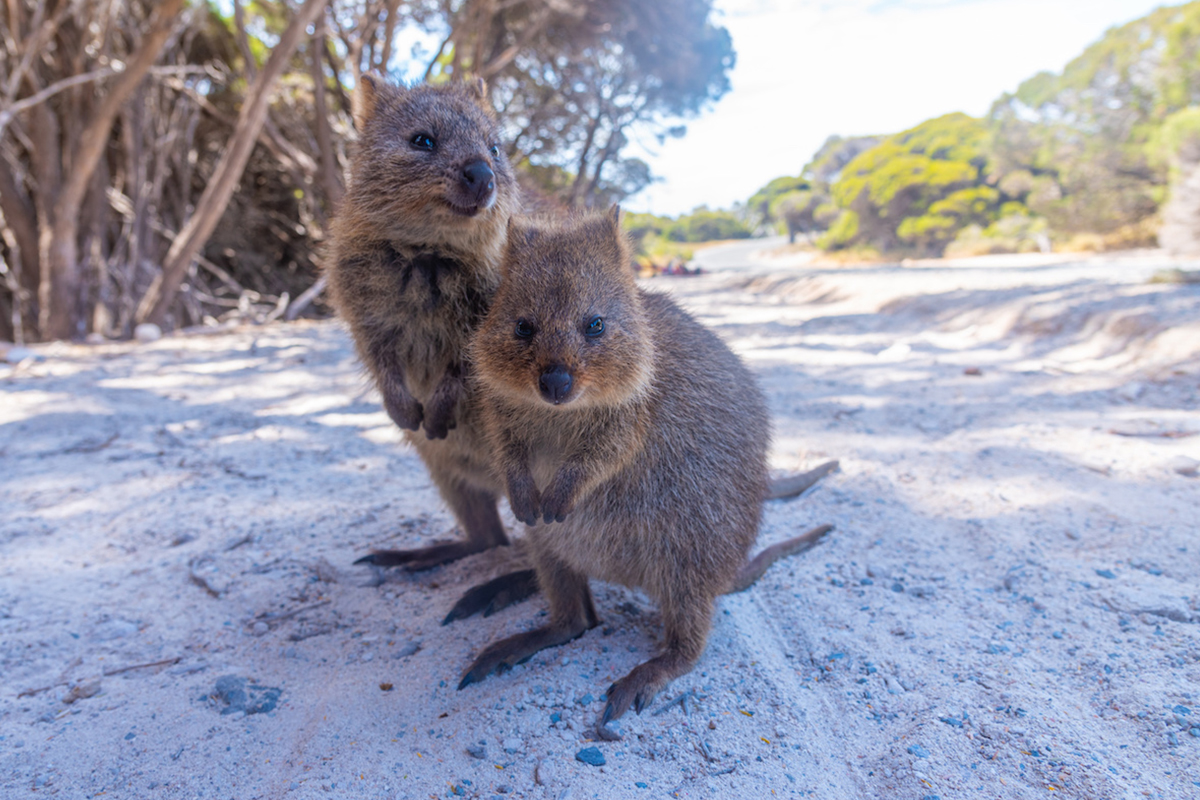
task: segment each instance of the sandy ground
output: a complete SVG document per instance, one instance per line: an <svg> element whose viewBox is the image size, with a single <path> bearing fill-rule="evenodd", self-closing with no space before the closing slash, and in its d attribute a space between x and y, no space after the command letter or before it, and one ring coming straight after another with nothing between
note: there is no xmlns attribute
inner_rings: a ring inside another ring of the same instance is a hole
<svg viewBox="0 0 1200 800"><path fill-rule="evenodd" d="M824 521L838 528L819 548L775 566L751 591L721 600L705 657L645 714L622 719L623 741L591 742L604 689L654 650L659 615L644 597L617 586L594 586L603 626L506 674L460 692L453 688L472 655L494 638L534 625L545 604L536 598L492 617L439 625L462 590L504 569L504 554L488 554L415 576L351 566L371 546L411 546L454 535L452 518L364 383L338 323L275 325L137 344L38 347L38 358L0 367L0 796L160 798L692 797L947 798L970 797L1200 797L1200 491L1200 287L1145 283L1166 258L1152 251L1106 258L1006 257L833 270L754 255L758 242L702 251L709 275L654 280L722 334L761 376L776 421L774 467L790 471L838 457L843 468L798 501L769 504L759 541L767 544ZM598 768L575 758L589 746L606 759Z"/></svg>

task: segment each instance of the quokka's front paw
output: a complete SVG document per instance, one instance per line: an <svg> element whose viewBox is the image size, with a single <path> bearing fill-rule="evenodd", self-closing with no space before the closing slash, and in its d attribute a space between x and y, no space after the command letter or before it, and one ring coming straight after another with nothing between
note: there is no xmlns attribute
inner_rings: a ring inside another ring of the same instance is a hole
<svg viewBox="0 0 1200 800"><path fill-rule="evenodd" d="M531 477L509 482L509 498L510 506L515 517L526 525L533 526L537 523L542 503L539 493Z"/></svg>
<svg viewBox="0 0 1200 800"><path fill-rule="evenodd" d="M456 427L455 411L464 393L463 384L458 370L453 370L445 375L426 404L424 426L428 439L445 439L449 432Z"/></svg>
<svg viewBox="0 0 1200 800"><path fill-rule="evenodd" d="M415 431L420 427L424 417L423 407L413 396L406 391L395 392L385 391L383 397L385 410L389 416L400 428Z"/></svg>
<svg viewBox="0 0 1200 800"><path fill-rule="evenodd" d="M546 495L542 499L541 511L544 523L561 522L574 510L575 500L573 489L564 483L557 481L547 489Z"/></svg>
<svg viewBox="0 0 1200 800"><path fill-rule="evenodd" d="M423 423L427 438L432 440L446 438L449 432L456 427L456 421L453 417L453 409L431 409L429 414L425 416Z"/></svg>

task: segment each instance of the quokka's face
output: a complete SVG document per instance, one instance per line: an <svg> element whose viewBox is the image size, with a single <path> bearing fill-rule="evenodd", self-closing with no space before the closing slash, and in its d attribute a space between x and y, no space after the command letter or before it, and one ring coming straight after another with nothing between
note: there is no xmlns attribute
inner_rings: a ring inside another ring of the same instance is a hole
<svg viewBox="0 0 1200 800"><path fill-rule="evenodd" d="M460 86L402 88L365 75L359 102L366 106L359 116L361 161L372 169L355 172L355 184L361 195L377 199L380 216L389 215L407 230L422 225L441 228L468 229L500 215L505 219L514 211L516 192L515 179L500 139L500 130L494 118L481 106L482 92Z"/></svg>
<svg viewBox="0 0 1200 800"><path fill-rule="evenodd" d="M511 229L500 289L473 343L474 364L486 385L512 399L549 408L621 404L648 387L654 353L623 238L608 217L597 217L561 227Z"/></svg>

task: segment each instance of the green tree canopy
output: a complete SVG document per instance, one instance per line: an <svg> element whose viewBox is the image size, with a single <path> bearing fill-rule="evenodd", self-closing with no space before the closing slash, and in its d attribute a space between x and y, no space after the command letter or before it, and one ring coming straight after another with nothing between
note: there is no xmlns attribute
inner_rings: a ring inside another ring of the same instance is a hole
<svg viewBox="0 0 1200 800"><path fill-rule="evenodd" d="M887 138L853 158L843 169L831 189L832 200L842 213L822 241L823 247L842 247L865 244L884 251L911 247L924 251L939 251L963 225L991 218L1001 198L997 190L981 186L988 157L989 133L982 121L957 112L925 122L912 129Z"/></svg>

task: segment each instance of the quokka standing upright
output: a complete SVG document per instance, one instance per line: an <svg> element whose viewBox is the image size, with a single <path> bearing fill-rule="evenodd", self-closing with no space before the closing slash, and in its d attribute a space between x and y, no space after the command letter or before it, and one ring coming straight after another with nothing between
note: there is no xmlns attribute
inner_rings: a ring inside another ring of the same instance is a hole
<svg viewBox="0 0 1200 800"><path fill-rule="evenodd" d="M468 374L467 343L496 289L508 222L519 206L517 184L500 142L499 124L484 104L484 84L401 87L364 74L358 89L356 120L360 135L350 182L333 227L333 245L328 274L334 305L349 325L358 352L381 393L387 414L402 428L426 464L437 487L466 533L466 540L407 551L378 551L361 561L424 569L508 542L495 502L502 489L492 478L490 449L483 437Z"/></svg>
<svg viewBox="0 0 1200 800"><path fill-rule="evenodd" d="M603 722L621 716L631 705L640 712L668 682L692 669L704 649L716 597L739 586L748 551L756 536L766 487L770 418L755 379L728 347L666 297L638 289L632 272L630 251L615 206L611 213L560 224L511 224L499 290L470 347L480 388L478 405L513 512L529 526L526 538L539 585L550 603L550 618L543 627L498 641L484 650L462 677L459 689L524 660L541 649L571 641L599 623L587 580L595 578L642 589L659 604L666 632L662 651L610 687Z"/></svg>

